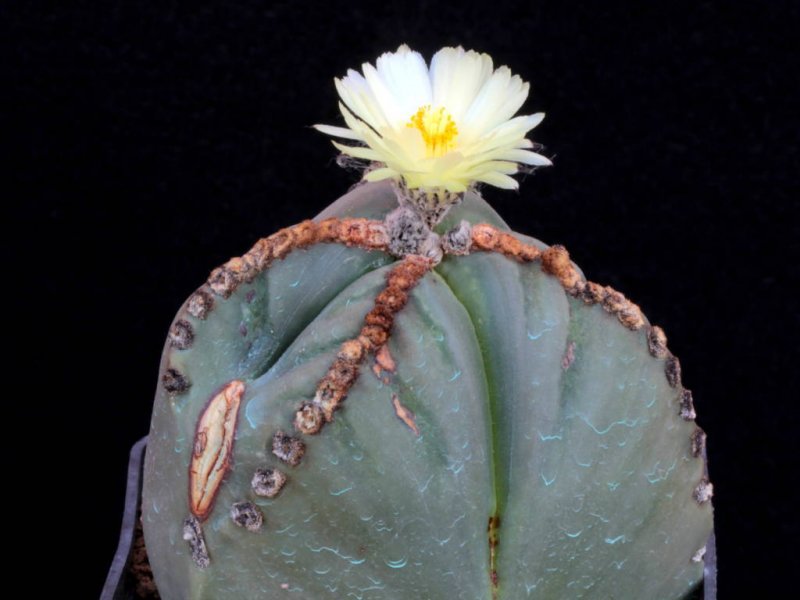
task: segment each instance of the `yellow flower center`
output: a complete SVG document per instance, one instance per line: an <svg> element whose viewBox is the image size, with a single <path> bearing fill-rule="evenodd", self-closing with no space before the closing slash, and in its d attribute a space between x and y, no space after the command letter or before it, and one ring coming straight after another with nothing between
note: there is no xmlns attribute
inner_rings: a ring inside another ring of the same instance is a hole
<svg viewBox="0 0 800 600"><path fill-rule="evenodd" d="M443 107L433 108L429 105L423 105L411 116L407 127L415 128L419 130L426 145L426 153L428 157L438 157L442 156L455 147L455 138L459 132L449 112Z"/></svg>

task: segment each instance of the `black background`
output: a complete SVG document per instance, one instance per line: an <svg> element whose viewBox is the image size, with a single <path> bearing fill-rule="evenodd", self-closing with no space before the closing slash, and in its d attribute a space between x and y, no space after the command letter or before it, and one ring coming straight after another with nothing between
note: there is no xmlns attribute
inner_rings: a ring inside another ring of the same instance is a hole
<svg viewBox="0 0 800 600"><path fill-rule="evenodd" d="M596 2L460 3L406 2L275 4L239 0L214 6L201 2L73 2L50 10L24 2L2 11L7 47L3 81L13 103L3 128L12 151L8 154L6 261L17 271L5 297L22 305L22 368L34 367L21 419L54 424L52 471L70 491L56 499L52 488L37 488L86 548L71 553L79 589L96 598L115 547L122 505L128 448L147 431L160 352L168 325L181 302L217 264L248 249L257 238L315 214L351 186L357 176L337 168L328 139L308 127L315 122L339 123L332 79L405 41L428 57L441 46L460 44L486 52L533 84L524 114L544 110L548 117L533 134L556 164L525 178L519 193L485 189L485 196L515 229L551 243L563 243L590 279L614 286L640 305L652 321L663 326L684 368L684 383L694 391L701 426L706 429L715 499L721 594L766 597L769 592L792 589L797 497L798 378L796 373L798 253L798 55L791 42L799 30L798 2ZM45 261L28 258L34 248L47 252Z"/></svg>

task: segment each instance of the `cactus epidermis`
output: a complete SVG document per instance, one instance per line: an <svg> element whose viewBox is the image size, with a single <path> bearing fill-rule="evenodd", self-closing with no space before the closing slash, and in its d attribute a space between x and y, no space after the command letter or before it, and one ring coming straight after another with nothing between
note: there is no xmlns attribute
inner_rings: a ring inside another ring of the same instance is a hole
<svg viewBox="0 0 800 600"><path fill-rule="evenodd" d="M572 294L537 261L520 264L499 253L475 252L467 256L447 256L418 282L395 319L387 345L361 364L360 374L331 423L316 435L299 435L293 423L297 409L311 399L344 342L357 336L395 261L389 254L334 244L318 244L294 252L238 285L227 298L205 285L180 309L164 352L146 459L143 517L147 548L163 598L543 598L684 598L703 578L702 551L713 525L702 449L704 434L694 425L690 394L681 386L679 365L666 348L663 332L647 323L621 296L597 285ZM365 184L355 188L320 216L383 218L397 203L389 184ZM442 232L464 220L509 229L478 195L469 193L439 227ZM280 453L303 452L295 461L282 460L272 451L275 442ZM518 239L543 250L541 242L515 234ZM215 421L216 429L201 426L203 419Z"/></svg>

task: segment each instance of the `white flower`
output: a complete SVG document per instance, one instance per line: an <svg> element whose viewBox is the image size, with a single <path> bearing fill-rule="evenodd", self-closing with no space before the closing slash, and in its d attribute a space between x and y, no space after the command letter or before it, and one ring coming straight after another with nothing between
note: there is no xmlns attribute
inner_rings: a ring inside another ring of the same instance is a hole
<svg viewBox="0 0 800 600"><path fill-rule="evenodd" d="M375 64L363 63L363 75L351 69L343 79L334 79L341 101L340 108L347 127L315 125L317 130L335 137L354 141L357 145L332 142L343 154L377 163L378 167L365 173L364 179L375 181L391 178L412 190L419 188L423 193L463 193L474 181L515 190L519 182L508 176L517 172L520 164L536 166L551 165L550 160L530 150L534 144L524 136L543 120L544 113L513 117L528 96L529 85L505 66L494 69L489 55L452 47L443 48L434 55L429 68L420 54L402 44L395 53L384 53Z"/></svg>

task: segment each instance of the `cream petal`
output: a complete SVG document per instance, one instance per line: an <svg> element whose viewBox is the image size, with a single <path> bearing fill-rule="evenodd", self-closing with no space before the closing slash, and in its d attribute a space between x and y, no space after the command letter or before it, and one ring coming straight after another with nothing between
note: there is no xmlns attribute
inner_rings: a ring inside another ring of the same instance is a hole
<svg viewBox="0 0 800 600"><path fill-rule="evenodd" d="M457 193L461 193L466 191L469 184L469 182L466 182L454 180L448 184L447 183L443 183L442 187L444 187L450 191Z"/></svg>
<svg viewBox="0 0 800 600"><path fill-rule="evenodd" d="M355 147L342 144L332 140L332 144L343 153L353 157L368 160L380 160L380 157L376 151L370 148L361 146Z"/></svg>
<svg viewBox="0 0 800 600"><path fill-rule="evenodd" d="M363 77L351 69L343 80L335 79L336 88L342 101L361 119L372 127L376 128L387 125L387 121L380 107L369 89Z"/></svg>
<svg viewBox="0 0 800 600"><path fill-rule="evenodd" d="M464 124L465 138L472 139L482 135L510 119L523 105L529 93L529 84L523 82L518 76L513 76L505 89L496 86L486 101L490 105L485 107L485 116ZM502 82L496 85L500 86Z"/></svg>
<svg viewBox="0 0 800 600"><path fill-rule="evenodd" d="M522 115L509 120L499 125L492 130L500 134L504 133L509 130L515 128L519 128L522 132L526 133L540 124L545 117L545 113L541 112L530 115Z"/></svg>
<svg viewBox="0 0 800 600"><path fill-rule="evenodd" d="M459 152L450 152L442 156L434 159L433 166L432 168L439 172L445 172L457 169L464 164L464 156Z"/></svg>
<svg viewBox="0 0 800 600"><path fill-rule="evenodd" d="M421 106L431 104L431 84L427 65L421 55L417 52L412 51L406 46L394 54L384 54L376 62L376 70L383 80L388 90L392 95L401 113L405 115L406 121Z"/></svg>
<svg viewBox="0 0 800 600"><path fill-rule="evenodd" d="M365 78L358 73L358 79L354 79L354 90L357 94L358 101L363 108L363 110L369 114L374 115L375 127L387 127L392 126L393 121L391 107L384 105L381 100L376 96L374 91Z"/></svg>
<svg viewBox="0 0 800 600"><path fill-rule="evenodd" d="M430 74L433 90L433 106L443 106L450 112L457 124L462 121L468 108L473 102L477 93L492 74L492 58L487 54L480 54L471 50L465 52L461 46L454 48L444 48L435 54L431 61Z"/></svg>
<svg viewBox="0 0 800 600"><path fill-rule="evenodd" d="M417 168L417 160L409 154L408 148L394 139L387 136L381 137L373 132L369 132L365 137L367 144L378 151L381 157L380 160L393 169L402 172L410 171Z"/></svg>
<svg viewBox="0 0 800 600"><path fill-rule="evenodd" d="M505 66L501 66L492 75L481 88L468 110L463 120L463 129L479 134L491 128L490 123L494 122L494 113L502 107L506 100L507 91L512 79L510 70Z"/></svg>
<svg viewBox="0 0 800 600"><path fill-rule="evenodd" d="M552 164L551 160L539 154L530 151L518 149L510 149L504 151L496 157L501 160L507 160L534 166L551 166Z"/></svg>
<svg viewBox="0 0 800 600"><path fill-rule="evenodd" d="M403 154L410 160L419 161L425 159L426 147L423 137L418 129L411 127L404 127L387 138L387 142L394 143L399 150Z"/></svg>
<svg viewBox="0 0 800 600"><path fill-rule="evenodd" d="M491 160L479 164L474 167L471 172L474 174L482 174L485 172L493 171L505 174L513 174L518 172L518 166L515 162L495 160Z"/></svg>
<svg viewBox="0 0 800 600"><path fill-rule="evenodd" d="M388 138L382 137L374 130L359 120L351 113L347 109L344 105L340 104L340 109L349 128L353 130L359 134L367 145L382 154L392 155L397 153L398 148L390 146Z"/></svg>
<svg viewBox="0 0 800 600"><path fill-rule="evenodd" d="M426 188L444 188L452 192L458 193L466 191L467 185L463 182L452 177L439 175L435 174L423 174L413 179L415 186Z"/></svg>
<svg viewBox="0 0 800 600"><path fill-rule="evenodd" d="M397 128L408 118L405 113L397 103L395 98L383 79L375 68L370 63L364 63L363 70L365 78L370 90L374 96L384 115L389 126Z"/></svg>
<svg viewBox="0 0 800 600"><path fill-rule="evenodd" d="M475 179L478 181L482 182L504 189L518 189L519 183L514 179L505 174L494 172L488 172Z"/></svg>
<svg viewBox="0 0 800 600"><path fill-rule="evenodd" d="M373 131L367 123L354 116L342 102L339 103L339 108L342 115L348 128L359 134L363 137L367 131Z"/></svg>
<svg viewBox="0 0 800 600"><path fill-rule="evenodd" d="M363 141L362 137L350 129L341 127L322 124L314 124L312 127L321 132L331 136L354 140Z"/></svg>
<svg viewBox="0 0 800 600"><path fill-rule="evenodd" d="M371 182L383 180L389 178L397 177L399 175L398 172L390 168L382 167L366 172L364 175L363 179Z"/></svg>
<svg viewBox="0 0 800 600"><path fill-rule="evenodd" d="M470 154L487 151L497 147L513 145L517 143L520 139L524 138L526 133L538 125L544 117L544 113L535 113L537 114L516 117L499 125L484 136L472 144L469 148ZM466 152L467 149L461 149Z"/></svg>
<svg viewBox="0 0 800 600"><path fill-rule="evenodd" d="M494 113L493 117L488 123L487 128L492 128L501 123L506 121L515 115L523 105L528 96L530 87L528 83L523 83L519 77L515 76L512 81L509 92L506 97L505 101L498 110Z"/></svg>

